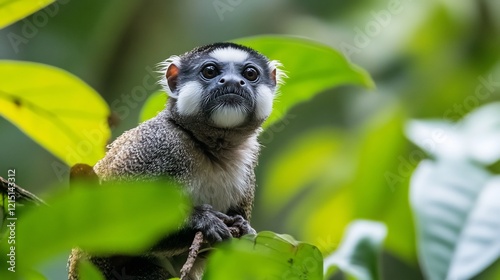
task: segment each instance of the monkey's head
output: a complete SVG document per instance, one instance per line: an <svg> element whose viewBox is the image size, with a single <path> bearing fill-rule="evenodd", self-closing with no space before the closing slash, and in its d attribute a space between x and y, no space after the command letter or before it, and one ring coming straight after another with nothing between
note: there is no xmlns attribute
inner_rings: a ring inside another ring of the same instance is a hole
<svg viewBox="0 0 500 280"><path fill-rule="evenodd" d="M180 56L172 56L163 63L163 77L161 83L170 98L168 109L182 121L191 123L195 122L218 129L232 129L259 126L271 114L273 101L278 87L282 80L283 72L279 69L280 63L276 61L271 61L263 55L250 48L232 43L217 43L197 48Z"/></svg>

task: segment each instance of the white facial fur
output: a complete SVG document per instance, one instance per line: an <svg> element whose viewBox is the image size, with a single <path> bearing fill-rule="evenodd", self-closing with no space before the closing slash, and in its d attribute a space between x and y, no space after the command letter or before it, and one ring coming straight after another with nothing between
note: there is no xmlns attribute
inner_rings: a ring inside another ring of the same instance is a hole
<svg viewBox="0 0 500 280"><path fill-rule="evenodd" d="M199 83L195 81L191 81L186 83L186 84L179 88L178 94L177 109L180 115L195 115L200 111L201 105L202 92L203 88Z"/></svg>
<svg viewBox="0 0 500 280"><path fill-rule="evenodd" d="M227 47L229 48L224 48L216 49L210 53L210 56L221 62L225 62L242 63L248 58L248 53L242 50L231 48Z"/></svg>
<svg viewBox="0 0 500 280"><path fill-rule="evenodd" d="M195 115L199 113L201 109L202 95L202 87L198 82L194 81L188 82L180 87L176 93L171 92L165 77L164 75L160 83L171 98L177 98L177 109L180 115ZM216 108L210 117L215 126L223 128L232 128L241 125L247 117L248 113L243 108L227 105ZM266 119L271 113L276 92L264 85L259 85L256 89L255 117L258 119ZM242 50L227 47L216 49L209 54L212 58L225 63L244 63L248 58L249 54ZM283 82L283 78L286 78L286 74L281 70L281 63L274 60L268 63L269 68L276 71L276 76L277 88ZM172 56L161 64L163 74L167 70L169 66L173 63L180 67L180 58L176 56Z"/></svg>
<svg viewBox="0 0 500 280"><path fill-rule="evenodd" d="M223 128L232 128L237 126L241 124L245 121L247 114L242 108L228 105L224 105L219 107L215 109L211 116L211 119L216 126Z"/></svg>
<svg viewBox="0 0 500 280"><path fill-rule="evenodd" d="M268 117L271 113L273 104L274 96L274 94L270 88L264 85L260 85L257 87L256 98L256 115L257 119L264 119Z"/></svg>

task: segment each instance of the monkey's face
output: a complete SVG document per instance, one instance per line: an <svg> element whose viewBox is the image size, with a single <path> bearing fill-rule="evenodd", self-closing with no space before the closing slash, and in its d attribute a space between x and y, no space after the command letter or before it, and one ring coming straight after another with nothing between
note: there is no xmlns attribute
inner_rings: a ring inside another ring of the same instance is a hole
<svg viewBox="0 0 500 280"><path fill-rule="evenodd" d="M167 87L167 91L172 98L176 99L176 109L180 116L201 118L210 125L221 128L233 128L242 126L251 121L264 121L271 113L273 101L281 73L277 68L279 64L250 49L229 43L222 43L198 48L180 57L174 57L166 68L164 82Z"/></svg>

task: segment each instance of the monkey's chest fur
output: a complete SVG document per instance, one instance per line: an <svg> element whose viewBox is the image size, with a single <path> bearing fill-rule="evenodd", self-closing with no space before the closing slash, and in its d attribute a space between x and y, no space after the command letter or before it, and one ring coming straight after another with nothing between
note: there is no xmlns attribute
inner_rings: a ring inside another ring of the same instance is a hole
<svg viewBox="0 0 500 280"><path fill-rule="evenodd" d="M245 195L249 193L249 188L253 188L252 184L253 170L253 160L246 150L237 150L233 151L225 151L225 156L215 159L207 156L201 152L196 155L192 167L191 176L188 177L187 190L195 205L206 204L210 204L216 210L225 212L231 207L245 199Z"/></svg>

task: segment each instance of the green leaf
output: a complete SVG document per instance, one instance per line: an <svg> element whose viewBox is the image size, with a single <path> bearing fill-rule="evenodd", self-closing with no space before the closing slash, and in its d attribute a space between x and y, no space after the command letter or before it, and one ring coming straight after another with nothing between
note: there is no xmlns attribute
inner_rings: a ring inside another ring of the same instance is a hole
<svg viewBox="0 0 500 280"><path fill-rule="evenodd" d="M54 0L0 0L0 29L5 27L33 13L54 2Z"/></svg>
<svg viewBox="0 0 500 280"><path fill-rule="evenodd" d="M190 208L185 198L172 183L163 182L151 183L142 182L133 184L123 184L100 186L77 186L69 192L53 197L46 202L51 206L35 207L20 217L16 222L16 253L19 257L17 267L30 267L77 246L91 254L103 254L112 252L119 254L130 254L137 253L152 245L157 240L169 232L178 228ZM9 244L4 240L0 245L1 258L6 256Z"/></svg>
<svg viewBox="0 0 500 280"><path fill-rule="evenodd" d="M341 53L326 45L310 40L295 37L277 36L259 36L237 39L235 42L255 49L268 57L272 60L278 60L283 64L283 68L288 76L285 80L285 84L280 89L280 93L274 105L273 112L265 124L265 128L280 119L294 106L310 99L316 95L327 89L348 84L364 86L368 88L374 88L374 83L367 72L355 65L350 63Z"/></svg>
<svg viewBox="0 0 500 280"><path fill-rule="evenodd" d="M240 239L233 239L231 243L216 250L211 256L208 261L207 268L204 279L208 280L213 279L269 279L306 279L313 280L322 279L322 256L319 250L312 245L296 241L291 237L287 235L281 235L270 232L261 232L257 235L247 235Z"/></svg>
<svg viewBox="0 0 500 280"><path fill-rule="evenodd" d="M406 118L403 108L396 104L388 104L378 113L372 116L369 121L362 129L364 135L360 146L356 148L358 156L356 157L357 169L353 177L353 181L344 187L353 193L351 203L355 205L356 210L355 217L364 219L383 221L389 229L384 245L387 250L411 264L416 263L416 257L415 236L408 196L409 190L408 186L411 175L421 157L413 157L414 151L409 151L407 141L402 132Z"/></svg>
<svg viewBox="0 0 500 280"><path fill-rule="evenodd" d="M103 275L102 274L93 264L86 260L82 260L81 262L80 260L78 267L79 279L82 280L105 280Z"/></svg>
<svg viewBox="0 0 500 280"><path fill-rule="evenodd" d="M500 207L498 203L500 199L500 177L495 177L476 165L465 161L439 159L435 161L426 160L421 163L413 175L411 183L411 202L415 215L415 220L418 231L418 245L422 268L429 279L471 279L500 257L500 240L499 236L500 228Z"/></svg>
<svg viewBox="0 0 500 280"><path fill-rule="evenodd" d="M157 91L150 95L143 106L140 113L139 122L143 122L154 117L161 111L164 109L167 101L167 94L163 91Z"/></svg>
<svg viewBox="0 0 500 280"><path fill-rule="evenodd" d="M331 255L325 258L324 266L328 277L332 276L339 269L348 275L349 279L364 280L371 280L380 279L379 260L379 256L382 250L382 245L387 233L387 229L384 224L376 222L361 220L356 220L350 224L345 233L341 244L337 251Z"/></svg>
<svg viewBox="0 0 500 280"><path fill-rule="evenodd" d="M15 125L43 147L71 166L77 163L84 163L92 165L104 156L106 143L110 137L110 132L107 122L110 111L107 105L100 95L78 78L63 70L42 64L11 61L0 61L0 114Z"/></svg>

